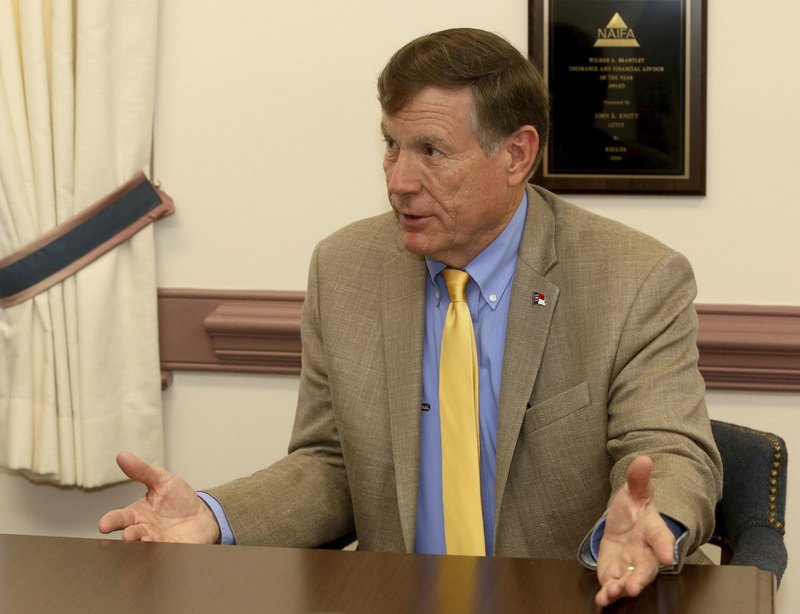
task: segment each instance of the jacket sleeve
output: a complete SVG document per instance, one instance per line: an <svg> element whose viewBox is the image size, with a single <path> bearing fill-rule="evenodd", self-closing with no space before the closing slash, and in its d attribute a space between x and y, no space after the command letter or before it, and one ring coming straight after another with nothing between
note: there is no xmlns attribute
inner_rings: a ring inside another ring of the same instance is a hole
<svg viewBox="0 0 800 614"><path fill-rule="evenodd" d="M682 255L673 252L658 261L640 286L625 320L614 364L608 400L608 452L614 460L611 476L612 495L625 484L627 467L636 456L647 453L654 461L653 482L655 503L660 512L676 520L689 531L680 554L681 558L707 541L713 530L715 505L722 495L722 463L712 435L705 402L705 386L697 366L697 318L693 303L696 293L694 277L688 261Z"/></svg>
<svg viewBox="0 0 800 614"><path fill-rule="evenodd" d="M310 267L308 289L301 317L302 365L296 417L288 455L268 468L252 475L206 491L220 502L230 523L237 544L295 547L315 547L334 540L353 531L354 521L343 457L333 413L326 369L326 362L320 323L317 249L314 253Z"/></svg>

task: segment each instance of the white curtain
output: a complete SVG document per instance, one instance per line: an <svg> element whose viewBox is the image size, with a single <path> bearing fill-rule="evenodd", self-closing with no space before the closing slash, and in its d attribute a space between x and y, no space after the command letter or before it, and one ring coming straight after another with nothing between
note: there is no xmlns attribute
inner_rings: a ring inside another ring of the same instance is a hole
<svg viewBox="0 0 800 614"><path fill-rule="evenodd" d="M154 99L158 0L0 0L0 259L8 255L95 202L145 168L150 161ZM92 488L123 479L113 460L120 449L132 450L151 462L163 464L163 445L153 227L148 227L63 282L18 305L0 310L0 465L21 471L33 479Z"/></svg>

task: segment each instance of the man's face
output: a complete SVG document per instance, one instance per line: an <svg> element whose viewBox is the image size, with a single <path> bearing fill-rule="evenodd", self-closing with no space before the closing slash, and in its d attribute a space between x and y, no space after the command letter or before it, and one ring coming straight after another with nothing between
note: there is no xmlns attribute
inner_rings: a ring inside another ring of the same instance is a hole
<svg viewBox="0 0 800 614"><path fill-rule="evenodd" d="M521 198L521 186L511 186L507 170L509 159L503 145L492 158L482 149L473 128L473 111L472 92L467 89L454 90L436 87L422 89L401 111L393 115L383 114L382 128L386 142L384 167L390 202L400 226L404 246L411 252L430 257L455 267L464 267L497 237L510 220Z"/></svg>

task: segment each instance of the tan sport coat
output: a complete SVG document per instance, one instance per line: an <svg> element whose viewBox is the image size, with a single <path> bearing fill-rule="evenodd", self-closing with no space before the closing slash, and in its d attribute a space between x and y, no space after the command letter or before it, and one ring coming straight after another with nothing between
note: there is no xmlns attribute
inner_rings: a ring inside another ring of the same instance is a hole
<svg viewBox="0 0 800 614"><path fill-rule="evenodd" d="M704 400L704 383L697 369L695 283L687 259L648 236L579 209L543 189L528 187L528 210L511 292L497 433L495 554L544 558L573 558L584 536L603 514L613 492L624 484L626 468L635 455L651 455L658 510L682 522L690 531L688 544L692 550L706 540L713 529L714 507L721 490L721 462L712 438ZM296 419L288 456L266 470L208 491L221 502L238 543L304 547L317 546L356 529L360 549L413 552L419 469L419 425L426 265L423 258L404 250L392 213L354 223L321 242L313 254L302 320L303 362ZM545 294L545 305L533 303L533 293Z"/></svg>

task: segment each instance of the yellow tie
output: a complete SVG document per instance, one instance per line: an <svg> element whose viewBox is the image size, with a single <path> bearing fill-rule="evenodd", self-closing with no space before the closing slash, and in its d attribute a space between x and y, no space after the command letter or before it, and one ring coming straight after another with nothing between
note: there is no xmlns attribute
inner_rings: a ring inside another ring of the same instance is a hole
<svg viewBox="0 0 800 614"><path fill-rule="evenodd" d="M446 550L448 554L481 555L486 554L482 514L479 467L479 411L477 353L472 321L465 295L469 276L466 272L448 268L442 272L450 297L450 305L446 314L442 339L439 390L442 455L442 485Z"/></svg>

